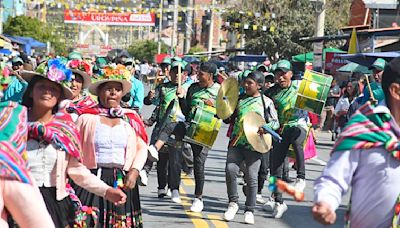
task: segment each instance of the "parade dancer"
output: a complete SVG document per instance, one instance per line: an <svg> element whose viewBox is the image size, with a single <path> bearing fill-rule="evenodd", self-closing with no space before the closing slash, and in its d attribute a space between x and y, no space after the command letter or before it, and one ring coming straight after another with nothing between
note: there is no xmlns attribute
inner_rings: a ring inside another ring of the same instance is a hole
<svg viewBox="0 0 400 228"><path fill-rule="evenodd" d="M220 85L214 82L213 79L217 72L217 66L213 63L209 62L203 62L200 66L199 72L197 76L199 81L191 85L186 94L183 88L178 88L177 95L179 98L179 103L186 120L186 122L190 122L194 118L195 107L210 106L215 107L216 99ZM195 193L195 198L190 209L193 212L201 212L204 206L202 197L204 184L204 167L208 152L208 148L192 143L191 144L194 160ZM180 133L183 135L186 133L182 132Z"/></svg>
<svg viewBox="0 0 400 228"><path fill-rule="evenodd" d="M103 197L98 197L80 188L76 188L76 192L84 205L97 207L100 211L97 220L89 222L92 227L97 221L97 226L102 227L143 227L142 215L140 203L139 190L137 183L139 172L142 168L147 158L147 136L144 125L139 115L134 110L121 108L120 103L123 96L129 92L131 88L131 84L129 80L130 72L122 65L108 65L103 70L103 74L98 77L97 81L91 84L89 88L89 92L98 97L99 105L95 107L87 109L77 110L80 115L77 122L82 140L83 157L84 157L83 163L88 168L102 180L108 184L125 191L127 195L127 204L118 206L106 202Z"/></svg>
<svg viewBox="0 0 400 228"><path fill-rule="evenodd" d="M247 140L244 132L243 121L245 115L252 111L256 112L268 120L267 127L274 130L279 129L279 124L277 114L272 100L265 96L261 95L260 91L264 84L264 75L258 71L253 71L245 78L244 83L245 95L241 97L235 112L229 121L234 124L229 143L228 150L225 173L226 173L226 182L229 201L228 209L224 214L224 219L228 221L232 221L239 208L238 204L237 179L237 175L240 165L244 160L246 168L245 176L247 187L245 214L245 223L250 224L254 224L254 211L256 203L256 197L258 185L258 174L263 154L256 151L254 149Z"/></svg>
<svg viewBox="0 0 400 228"><path fill-rule="evenodd" d="M3 96L0 99L2 101L12 101L20 103L22 100L23 95L28 85L28 83L20 76L20 72L24 69L23 63L24 64L23 60L19 57L17 56L12 59L12 69L10 72L10 77L9 75L10 81L7 87L3 92Z"/></svg>
<svg viewBox="0 0 400 228"><path fill-rule="evenodd" d="M28 109L28 131L27 154L29 167L44 199L48 210L56 227L65 227L74 225L76 215L74 209L73 203L66 188L67 180L67 176L80 186L115 203L121 204L125 202L126 196L121 190L113 188L101 181L86 168L81 162L81 155L80 138L77 129L70 116L62 112L58 112L58 105L62 99L68 99L72 98L72 93L68 86L71 81L71 76L72 72L63 65L59 59L52 59L37 66L36 72L26 71L22 72L21 76L30 83L23 97L23 103Z"/></svg>
<svg viewBox="0 0 400 228"><path fill-rule="evenodd" d="M336 219L335 211L339 206L343 195L351 189L349 209L347 217L350 227L400 227L400 221L400 146L399 140L400 136L400 58L396 58L388 64L382 77L382 87L386 101L380 103L374 107L369 102L356 111L340 135L332 151L331 157L321 176L315 181L314 190L314 205L312 209L314 219L323 224L333 224Z"/></svg>
<svg viewBox="0 0 400 228"><path fill-rule="evenodd" d="M292 145L296 155L297 178L295 184L296 191L302 192L306 186L305 177L305 166L303 144L306 139L308 127L308 111L299 110L294 107L297 96L297 83L292 82L293 73L291 69L291 63L286 60L280 60L276 65L274 72L277 84L270 89L278 114L280 126L279 134L281 135L282 141L278 143L275 143L270 157L271 161L271 175L281 179L283 175L283 168L288 152L289 146ZM273 199L264 205L264 209L268 211L273 210L272 216L279 219L287 209L287 205L283 202L282 193L278 192L273 192Z"/></svg>
<svg viewBox="0 0 400 228"><path fill-rule="evenodd" d="M10 214L20 228L31 227L38 228L45 227L54 228L53 222L48 212L42 196L39 190L34 182L26 162L26 145L27 123L27 111L25 107L14 102L0 102L0 127L3 131L0 131L0 212L1 216L0 223L0 227L8 227L7 220ZM3 97L2 92L7 88L9 79L9 71L7 67L3 67L0 72L0 97Z"/></svg>
<svg viewBox="0 0 400 228"><path fill-rule="evenodd" d="M91 83L91 77L93 74L92 70L92 66L88 63L84 61L78 60L72 60L67 63L67 67L71 69L72 75L70 86L73 96L70 101L66 100L64 101L66 104L60 106L65 106L68 113L69 111L71 116L74 121L78 120L78 115L72 111L76 108L88 108L96 106L97 102L92 99L89 95L86 90Z"/></svg>
<svg viewBox="0 0 400 228"><path fill-rule="evenodd" d="M185 70L187 62L179 61L172 62L170 74L171 81L160 85L157 89L155 94L150 93L146 100L158 105L158 117L157 124L153 131L152 145L149 146L149 153L154 160L158 160L158 156L161 155L157 165L158 187L158 193L159 197L165 196L166 192L165 188L168 180L169 187L171 190L171 198L173 202L180 203L181 201L179 194L179 187L181 179L181 173L183 157L182 158L183 142L183 135L176 132L185 132L185 117L182 112L177 99L176 98L176 91L181 84L182 89L186 91L192 83L186 79L188 72ZM174 135L174 141L173 145L169 145L163 152L161 150L168 141L171 141L171 135ZM181 71L181 77L178 76L179 71Z"/></svg>

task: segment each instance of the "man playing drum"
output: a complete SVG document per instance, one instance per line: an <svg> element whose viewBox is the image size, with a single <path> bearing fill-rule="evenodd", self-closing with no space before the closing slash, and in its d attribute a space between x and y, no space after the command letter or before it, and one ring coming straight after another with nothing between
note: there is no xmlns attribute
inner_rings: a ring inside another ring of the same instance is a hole
<svg viewBox="0 0 400 228"><path fill-rule="evenodd" d="M234 114L230 117L229 122L234 123L233 129L228 146L228 150L225 173L226 173L226 182L229 201L229 205L227 210L224 214L224 219L228 221L233 220L239 208L238 204L237 179L240 164L244 161L246 165L245 175L247 187L245 214L245 223L250 224L254 224L254 217L253 213L256 205L256 196L258 184L258 174L263 154L256 151L246 138L243 124L245 115L251 112L255 112L266 119L268 128L275 130L279 129L279 123L277 113L272 100L259 92L263 86L265 82L263 73L259 71L253 71L245 78L244 83L245 94L239 98L239 102L237 106Z"/></svg>
<svg viewBox="0 0 400 228"><path fill-rule="evenodd" d="M213 80L214 76L217 72L217 66L213 63L205 62L200 65L200 69L198 75L198 82L192 84L189 88L186 94L186 99L184 98L185 94L183 87L177 90L177 95L179 98L179 103L183 113L186 118L186 123L190 123L193 119L197 108L205 110L208 107L215 107L216 99L220 85ZM190 143L193 151L194 161L195 192L195 198L191 207L190 210L194 212L201 212L204 206L202 198L204 183L204 166L208 153L208 147L193 143Z"/></svg>
<svg viewBox="0 0 400 228"><path fill-rule="evenodd" d="M297 97L298 83L293 83L291 79L293 75L291 68L291 63L287 60L281 60L276 64L276 68L274 71L276 81L276 85L270 89L275 92L271 97L273 98L278 114L280 126L279 133L283 139L280 143L276 143L271 153L271 175L276 177L282 180L282 173L284 162L289 150L289 146L292 145L296 155L297 177L295 185L296 190L302 192L306 186L305 179L305 170L303 144L306 138L308 126L308 112L303 110L295 109L295 104ZM264 207L265 210L273 210L273 216L276 218L280 218L287 209L287 205L283 202L282 193L278 192L274 192L273 195L274 200L266 203Z"/></svg>
<svg viewBox="0 0 400 228"><path fill-rule="evenodd" d="M189 87L192 80L186 80L187 76L187 71L185 70L186 62L182 61L174 61L171 65L170 77L171 81L160 85L157 89L155 93L150 92L148 98L147 96L146 101L158 105L158 117L157 124L153 131L151 144L148 149L150 157L154 160L160 160L157 167L158 181L159 182L158 191L159 197L164 197L166 194L167 171L168 169L170 183L169 183L172 193L171 197L174 202L180 203L179 190L181 166L182 166L182 141L185 130L185 124L184 126L185 117L182 112L177 99L176 94L177 89L181 84L181 90L186 91ZM176 143L172 146L168 146L168 153L159 153L167 141L169 141L171 135L174 135ZM181 77L177 77L180 70L181 72ZM169 159L169 167L167 170L167 162Z"/></svg>

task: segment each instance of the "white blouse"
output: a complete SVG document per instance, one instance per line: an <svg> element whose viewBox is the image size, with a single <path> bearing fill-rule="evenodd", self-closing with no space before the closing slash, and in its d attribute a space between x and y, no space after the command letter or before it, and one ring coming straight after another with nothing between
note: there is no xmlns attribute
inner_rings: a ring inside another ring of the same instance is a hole
<svg viewBox="0 0 400 228"><path fill-rule="evenodd" d="M99 167L122 168L125 162L125 151L128 141L128 135L122 123L112 127L102 123L101 124L100 117L98 117L98 122L96 126L95 137L95 143L96 161Z"/></svg>
<svg viewBox="0 0 400 228"><path fill-rule="evenodd" d="M348 111L349 107L350 107L350 103L348 98L343 96L338 100L338 102L335 107L334 112L335 116L338 112L343 111Z"/></svg>
<svg viewBox="0 0 400 228"><path fill-rule="evenodd" d="M46 145L35 140L31 139L27 143L27 150L28 162L32 175L35 179L36 183L39 187L52 187L56 186L55 179L51 182L51 175L55 176L56 171L57 149L51 144Z"/></svg>

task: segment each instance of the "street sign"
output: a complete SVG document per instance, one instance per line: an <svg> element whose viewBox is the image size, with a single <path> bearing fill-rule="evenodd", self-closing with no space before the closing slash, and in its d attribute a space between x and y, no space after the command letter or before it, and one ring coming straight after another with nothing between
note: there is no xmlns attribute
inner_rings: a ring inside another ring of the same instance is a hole
<svg viewBox="0 0 400 228"><path fill-rule="evenodd" d="M92 24L109 25L134 26L155 26L155 13L147 13L143 14L139 13L128 13L106 12L107 13L101 12L89 12L91 11L86 12L77 10L64 10L64 23Z"/></svg>

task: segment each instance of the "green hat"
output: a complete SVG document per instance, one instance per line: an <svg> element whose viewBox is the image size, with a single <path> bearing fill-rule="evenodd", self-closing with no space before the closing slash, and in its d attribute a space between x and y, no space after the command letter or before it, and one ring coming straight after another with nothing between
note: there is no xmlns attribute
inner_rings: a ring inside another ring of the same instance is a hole
<svg viewBox="0 0 400 228"><path fill-rule="evenodd" d="M14 64L19 62L19 63L23 64L25 62L19 57L17 56L12 59L12 63Z"/></svg>
<svg viewBox="0 0 400 228"><path fill-rule="evenodd" d="M129 64L130 66L133 62L134 65L134 61L133 58L127 58L124 62L125 65L129 63L131 64Z"/></svg>
<svg viewBox="0 0 400 228"><path fill-rule="evenodd" d="M82 55L78 52L74 51L74 52L69 53L68 58L70 60L82 60Z"/></svg>
<svg viewBox="0 0 400 228"><path fill-rule="evenodd" d="M175 56L176 57L172 57L171 60L172 61L182 61L182 58Z"/></svg>
<svg viewBox="0 0 400 228"><path fill-rule="evenodd" d="M291 63L287 60L281 60L276 63L276 68L275 66L274 72L277 71L282 70L280 71L287 72L291 70Z"/></svg>
<svg viewBox="0 0 400 228"><path fill-rule="evenodd" d="M164 64L171 65L172 60L170 59L172 58L166 57L162 60L161 64Z"/></svg>
<svg viewBox="0 0 400 228"><path fill-rule="evenodd" d="M188 62L182 61L174 61L173 63L172 61L171 68L171 69L175 67L176 67L180 66L182 70L185 70L187 63Z"/></svg>
<svg viewBox="0 0 400 228"><path fill-rule="evenodd" d="M262 64L261 64L257 66L256 69L257 70L263 72L268 72L269 70L269 69L266 65Z"/></svg>
<svg viewBox="0 0 400 228"><path fill-rule="evenodd" d="M96 65L97 63L98 67L102 68L106 66L107 64L107 60L106 62L105 58L101 57L98 57L96 60Z"/></svg>
<svg viewBox="0 0 400 228"><path fill-rule="evenodd" d="M380 70L380 71L384 70L386 63L386 61L385 60L381 58L377 58L370 68L369 68L370 70L375 69Z"/></svg>
<svg viewBox="0 0 400 228"><path fill-rule="evenodd" d="M244 71L238 75L239 82L243 81L252 71L250 70L246 70Z"/></svg>

